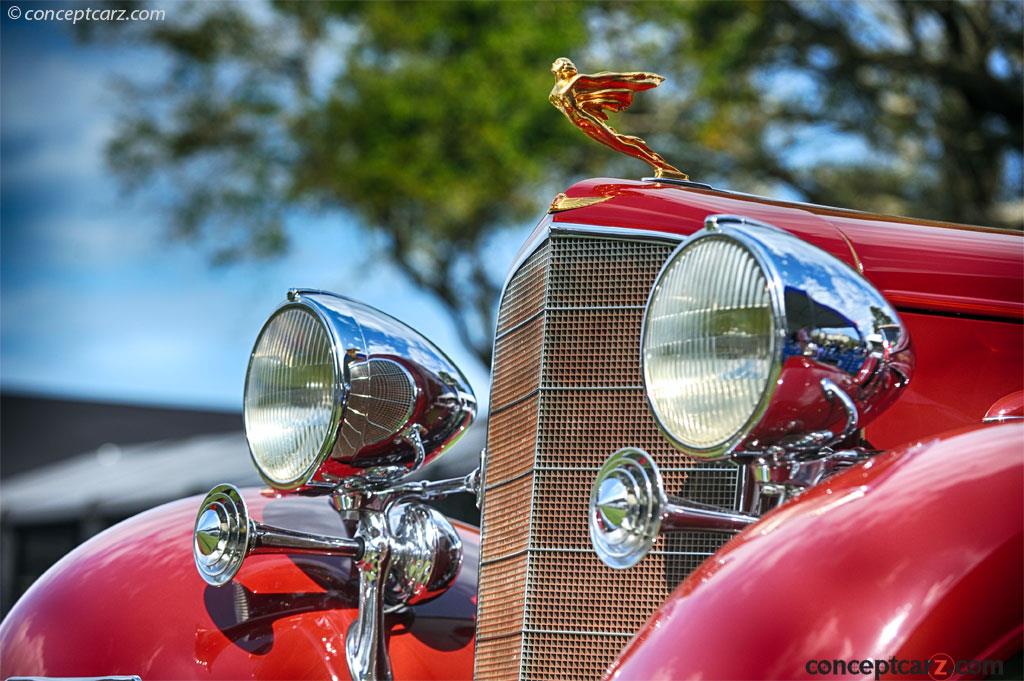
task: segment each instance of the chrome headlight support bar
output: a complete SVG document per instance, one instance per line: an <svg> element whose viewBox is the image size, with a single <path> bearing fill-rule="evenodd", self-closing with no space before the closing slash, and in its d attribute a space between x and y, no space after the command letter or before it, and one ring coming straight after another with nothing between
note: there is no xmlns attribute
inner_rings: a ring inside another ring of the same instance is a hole
<svg viewBox="0 0 1024 681"><path fill-rule="evenodd" d="M430 482L405 482L367 477L348 478L337 485L328 498L343 520L355 524L351 537L329 537L274 527L252 520L240 491L230 484L216 485L200 505L195 525L193 548L195 563L201 577L211 586L221 586L232 580L248 555L271 553L314 553L352 558L359 573L358 615L346 634L345 648L350 674L356 681L389 680L393 678L385 638L384 613L399 610L442 594L455 579L462 564L462 546L458 533L443 515L422 502L458 493L473 493L478 500L482 489L480 468L464 477Z"/></svg>
<svg viewBox="0 0 1024 681"><path fill-rule="evenodd" d="M867 458L871 454L864 450L821 451L800 461L779 447L770 452L750 454L741 469L744 480L740 511L726 510L667 495L659 468L650 454L640 448L623 448L612 454L598 472L592 487L588 515L591 543L600 559L608 566L618 569L633 567L651 551L659 535L666 532L703 531L739 532L759 520L761 514L800 494L829 476Z"/></svg>
<svg viewBox="0 0 1024 681"><path fill-rule="evenodd" d="M846 414L846 424L837 435L828 430L812 432L787 442L785 446L770 446L761 451L735 453L734 457L742 466L741 508L745 512L760 515L803 493L826 478L870 457L875 453L861 447L833 450L833 446L849 439L855 434L860 424L859 412L856 404L843 389L830 379L824 378L819 382L826 399L838 401Z"/></svg>

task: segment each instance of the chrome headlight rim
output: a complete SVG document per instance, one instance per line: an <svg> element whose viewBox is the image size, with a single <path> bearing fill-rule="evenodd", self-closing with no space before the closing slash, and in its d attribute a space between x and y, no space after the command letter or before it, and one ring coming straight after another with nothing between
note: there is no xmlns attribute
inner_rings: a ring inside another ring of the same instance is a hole
<svg viewBox="0 0 1024 681"><path fill-rule="evenodd" d="M652 286L644 307L640 337L640 360L642 385L646 403L661 433L674 445L697 459L711 461L728 458L757 426L771 405L783 367L787 324L783 293L784 289L781 276L774 261L757 240L736 227L743 226L780 231L777 227L739 216L715 215L706 220L705 227L681 242L673 251L662 266ZM682 252L707 239L730 241L737 244L753 257L765 279L769 298L772 324L768 356L771 362L764 388L755 407L739 429L720 443L706 447L698 447L682 440L666 426L663 416L651 396L645 354L648 336L648 322L652 304L673 264Z"/></svg>
<svg viewBox="0 0 1024 681"><path fill-rule="evenodd" d="M344 343L322 309L307 299L289 292L289 300L281 304L270 314L258 333L248 360L243 393L243 405L248 403L251 373L254 365L253 359L264 335L275 320L290 309L297 309L313 316L328 338L332 363L332 409L326 436L317 453L308 466L297 476L287 481L278 481L268 475L254 453L248 422L248 412L243 407L243 423L251 461L262 479L277 491L294 491L308 484L333 451L346 408L349 390L343 359L337 350L344 347Z"/></svg>

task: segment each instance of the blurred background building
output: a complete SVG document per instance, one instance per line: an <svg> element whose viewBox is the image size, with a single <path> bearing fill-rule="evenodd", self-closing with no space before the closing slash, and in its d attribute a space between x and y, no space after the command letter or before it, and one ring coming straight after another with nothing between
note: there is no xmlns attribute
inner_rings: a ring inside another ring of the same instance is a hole
<svg viewBox="0 0 1024 681"><path fill-rule="evenodd" d="M554 58L571 56L583 71L644 69L668 78L621 117L621 128L642 136L695 179L718 187L824 204L1021 229L1024 218L1024 6L1021 2L802 2L410 2L400 3L140 2L149 19L117 22L12 19L10 0L2 0L0 35L0 514L2 524L0 601L5 610L38 573L82 539L134 512L221 482L254 483L239 417L245 368L255 333L291 286L331 290L366 302L410 324L451 355L474 386L483 413L473 431L427 475L461 474L471 468L483 443L489 383L488 370L498 292L516 251L556 192L586 176L641 177L649 169L587 141L547 101ZM68 2L21 2L23 11L67 8ZM471 519L475 510L462 498L452 510Z"/></svg>
<svg viewBox="0 0 1024 681"><path fill-rule="evenodd" d="M0 431L0 464L3 507L0 524L3 547L0 569L0 606L4 612L41 573L79 543L120 520L159 503L207 490L211 478L253 485L259 479L246 463L247 450L241 430L240 413L224 411L150 407L119 403L63 399L5 392L0 393L0 413L4 422Z"/></svg>

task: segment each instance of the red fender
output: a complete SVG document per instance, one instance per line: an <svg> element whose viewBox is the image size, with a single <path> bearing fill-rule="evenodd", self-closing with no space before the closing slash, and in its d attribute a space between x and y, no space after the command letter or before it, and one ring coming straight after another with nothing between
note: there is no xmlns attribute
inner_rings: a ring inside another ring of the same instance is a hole
<svg viewBox="0 0 1024 681"><path fill-rule="evenodd" d="M137 675L144 679L348 679L343 637L356 614L355 586L348 559L319 556L262 555L249 557L234 582L221 588L208 587L197 574L192 557L192 528L201 497L197 496L161 506L114 526L71 552L35 583L0 624L0 666L3 676L82 676ZM391 660L396 679L471 679L475 626L478 537L475 529L459 525L465 559L458 580L446 593L403 614L388 616ZM324 499L297 497L266 498L253 488L243 492L254 518L291 528L338 535L343 526Z"/></svg>
<svg viewBox="0 0 1024 681"><path fill-rule="evenodd" d="M767 516L740 534L686 579L636 636L609 672L610 679L687 679L824 678L807 666L810 660L927 659L944 654L956 660L1005 659L1022 648L1024 568L1021 521L1024 516L1024 423L1008 423L943 437L880 455L834 478Z"/></svg>

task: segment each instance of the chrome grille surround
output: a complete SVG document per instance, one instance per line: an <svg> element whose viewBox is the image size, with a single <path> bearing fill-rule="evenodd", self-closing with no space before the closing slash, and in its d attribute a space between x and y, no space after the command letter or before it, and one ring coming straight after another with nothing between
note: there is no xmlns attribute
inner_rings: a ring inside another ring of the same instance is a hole
<svg viewBox="0 0 1024 681"><path fill-rule="evenodd" d="M482 526L475 674L477 679L597 679L672 589L728 538L722 533L690 532L661 536L650 555L629 571L606 568L589 545L587 506L591 480L607 456L622 446L642 447L653 455L661 467L669 493L728 508L737 506L738 473L733 463L696 463L663 438L645 404L640 371L640 330L644 306L655 277L679 240L674 235L549 223L542 226L535 241L506 284L499 311L495 345Z"/></svg>

